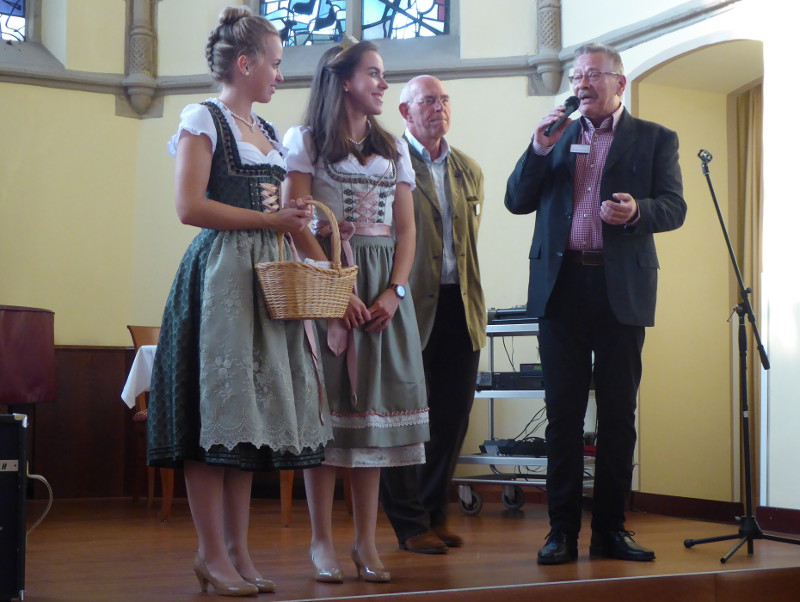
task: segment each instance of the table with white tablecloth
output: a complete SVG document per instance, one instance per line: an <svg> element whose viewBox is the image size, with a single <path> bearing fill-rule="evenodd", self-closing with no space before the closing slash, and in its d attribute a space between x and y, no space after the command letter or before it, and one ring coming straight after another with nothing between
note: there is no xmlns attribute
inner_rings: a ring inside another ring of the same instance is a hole
<svg viewBox="0 0 800 602"><path fill-rule="evenodd" d="M143 345L138 350L135 357L129 374L122 392L121 397L129 408L134 408L136 397L140 394L150 390L150 382L156 348L156 345Z"/></svg>

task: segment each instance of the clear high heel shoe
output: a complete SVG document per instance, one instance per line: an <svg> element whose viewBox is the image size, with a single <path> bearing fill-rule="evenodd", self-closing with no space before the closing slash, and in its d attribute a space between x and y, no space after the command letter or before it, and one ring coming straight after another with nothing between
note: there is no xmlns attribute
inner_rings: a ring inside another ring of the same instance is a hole
<svg viewBox="0 0 800 602"><path fill-rule="evenodd" d="M383 568L378 569L368 567L362 562L359 554L356 548L354 546L351 552L351 557L356 567L357 571L359 577L368 582L385 583L391 581L391 574L387 569Z"/></svg>
<svg viewBox="0 0 800 602"><path fill-rule="evenodd" d="M206 593L208 588L209 582L212 586L215 594L220 596L235 597L253 596L259 593L259 589L257 585L244 581L229 583L223 583L212 577L207 567L205 561L197 554L194 560L193 569L195 574L199 582L202 593Z"/></svg>
<svg viewBox="0 0 800 602"><path fill-rule="evenodd" d="M318 567L314 559L313 551L310 551L310 559L314 568L314 579L319 582L328 583L343 583L344 579L341 569L337 567L321 568Z"/></svg>

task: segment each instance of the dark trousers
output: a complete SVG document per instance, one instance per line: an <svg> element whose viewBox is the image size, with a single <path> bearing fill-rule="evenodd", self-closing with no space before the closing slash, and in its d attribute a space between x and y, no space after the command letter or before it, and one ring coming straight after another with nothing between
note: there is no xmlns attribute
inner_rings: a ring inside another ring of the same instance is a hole
<svg viewBox="0 0 800 602"><path fill-rule="evenodd" d="M450 484L465 435L474 398L480 351L473 351L460 292L458 286L445 286L441 288L434 325L428 342L422 353L428 394L430 426L430 439L425 445L426 463L422 465L384 468L381 472L381 502L400 542L435 527L445 525Z"/></svg>
<svg viewBox="0 0 800 602"><path fill-rule="evenodd" d="M546 430L548 464L547 491L551 527L576 536L581 525L584 420L592 376L594 380L598 424L597 431L592 528L598 530L623 528L625 517L624 510L632 479L634 449L636 441L635 420L636 396L642 373L641 356L644 340L644 327L622 325L611 313L603 266L583 266L565 261L540 324L539 344L544 378L548 424Z"/></svg>

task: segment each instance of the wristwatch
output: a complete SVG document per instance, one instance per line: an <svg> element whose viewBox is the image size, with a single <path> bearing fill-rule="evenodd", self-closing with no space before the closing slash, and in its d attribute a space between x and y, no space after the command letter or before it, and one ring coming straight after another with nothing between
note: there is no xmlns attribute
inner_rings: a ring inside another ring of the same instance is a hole
<svg viewBox="0 0 800 602"><path fill-rule="evenodd" d="M406 289L404 285L394 283L390 283L388 287L389 289L393 289L396 294L400 299L404 299L406 295Z"/></svg>

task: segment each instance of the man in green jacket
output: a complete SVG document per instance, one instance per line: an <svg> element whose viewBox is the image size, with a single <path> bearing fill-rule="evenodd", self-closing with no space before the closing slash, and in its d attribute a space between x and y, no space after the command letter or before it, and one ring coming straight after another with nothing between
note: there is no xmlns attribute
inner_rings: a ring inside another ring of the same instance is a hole
<svg viewBox="0 0 800 602"><path fill-rule="evenodd" d="M406 123L405 135L416 176L416 187L413 193L417 238L416 257L409 280L421 339L430 413L430 441L426 443L426 465L382 469L381 496L384 509L395 531L401 548L416 553L444 553L449 548L463 545L463 539L446 528L446 516L450 483L467 429L473 400L481 346L485 344L485 308L477 255L477 239L484 197L482 170L474 160L448 144L444 138L450 126L450 100L441 81L423 74L410 80L401 92L399 109Z"/></svg>

